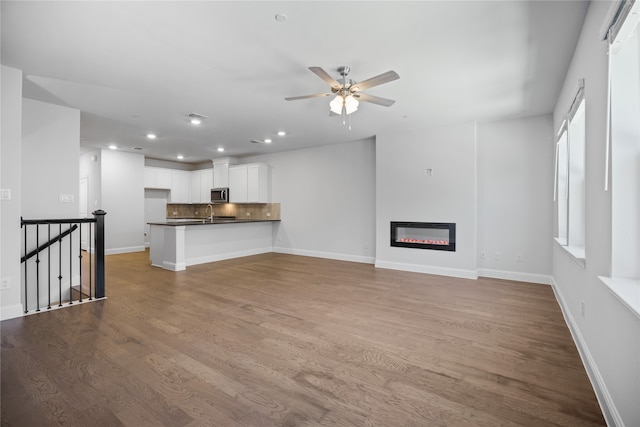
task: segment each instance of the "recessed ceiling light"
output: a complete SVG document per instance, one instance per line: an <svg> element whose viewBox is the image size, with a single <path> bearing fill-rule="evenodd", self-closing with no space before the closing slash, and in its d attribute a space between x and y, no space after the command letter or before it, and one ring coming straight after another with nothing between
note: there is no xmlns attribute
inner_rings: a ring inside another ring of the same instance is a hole
<svg viewBox="0 0 640 427"><path fill-rule="evenodd" d="M277 134L279 136L285 136L286 134L286 132L284 131L278 131Z"/></svg>
<svg viewBox="0 0 640 427"><path fill-rule="evenodd" d="M197 125L201 124L201 119L197 118L191 118L190 121L191 124Z"/></svg>
<svg viewBox="0 0 640 427"><path fill-rule="evenodd" d="M226 150L222 147L220 147L216 149L218 150L216 151L220 152L224 152Z"/></svg>
<svg viewBox="0 0 640 427"><path fill-rule="evenodd" d="M267 144L269 144L273 141L272 140L268 138L263 141Z"/></svg>
<svg viewBox="0 0 640 427"><path fill-rule="evenodd" d="M177 158L181 160L185 158L184 157L183 155L177 155Z"/></svg>
<svg viewBox="0 0 640 427"><path fill-rule="evenodd" d="M113 144L111 144L107 147L112 150L116 150L118 148L117 145Z"/></svg>
<svg viewBox="0 0 640 427"><path fill-rule="evenodd" d="M149 133L146 135L148 139L156 139L157 137L156 135L152 133Z"/></svg>

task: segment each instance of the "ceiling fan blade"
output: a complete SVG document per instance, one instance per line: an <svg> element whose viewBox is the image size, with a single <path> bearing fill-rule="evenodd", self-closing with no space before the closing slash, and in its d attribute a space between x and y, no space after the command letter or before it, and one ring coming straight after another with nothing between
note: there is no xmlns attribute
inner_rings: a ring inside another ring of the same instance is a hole
<svg viewBox="0 0 640 427"><path fill-rule="evenodd" d="M319 77L326 83L331 87L334 89L338 89L342 86L341 85L338 81L333 78L324 70L320 67L314 66L312 66L308 68L311 71Z"/></svg>
<svg viewBox="0 0 640 427"><path fill-rule="evenodd" d="M395 100L393 100L363 93L355 93L353 96L358 100L376 104L384 106L389 107L395 103Z"/></svg>
<svg viewBox="0 0 640 427"><path fill-rule="evenodd" d="M352 93L358 91L366 90L366 89L386 83L394 80L399 79L399 75L394 71L390 71L357 83L353 84L350 89Z"/></svg>
<svg viewBox="0 0 640 427"><path fill-rule="evenodd" d="M306 99L311 98L324 97L332 95L332 93L322 93L320 94L316 94L300 96L292 97L286 97L285 100L290 101L295 100Z"/></svg>

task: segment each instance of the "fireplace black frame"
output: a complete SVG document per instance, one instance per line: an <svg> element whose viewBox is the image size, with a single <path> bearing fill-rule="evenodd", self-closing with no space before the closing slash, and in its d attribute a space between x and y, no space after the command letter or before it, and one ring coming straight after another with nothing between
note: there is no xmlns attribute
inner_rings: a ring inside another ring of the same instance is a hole
<svg viewBox="0 0 640 427"><path fill-rule="evenodd" d="M390 242L391 246L398 247L452 251L456 251L456 223L450 223L418 222L406 222L392 221L390 224L390 229L391 233L390 238ZM420 228L445 229L449 231L449 236L448 245L439 244L417 243L396 241L397 229L402 227L403 228Z"/></svg>

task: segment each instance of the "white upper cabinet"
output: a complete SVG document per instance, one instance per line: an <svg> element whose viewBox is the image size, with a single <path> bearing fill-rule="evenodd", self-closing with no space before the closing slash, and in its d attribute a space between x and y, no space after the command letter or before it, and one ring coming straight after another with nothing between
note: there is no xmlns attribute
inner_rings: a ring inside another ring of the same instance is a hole
<svg viewBox="0 0 640 427"><path fill-rule="evenodd" d="M228 175L229 177L229 191L231 203L269 203L269 198L268 165L260 163L230 166Z"/></svg>
<svg viewBox="0 0 640 427"><path fill-rule="evenodd" d="M171 170L171 184L170 203L191 203L191 174L189 171L175 170Z"/></svg>
<svg viewBox="0 0 640 427"><path fill-rule="evenodd" d="M213 187L213 170L211 169L195 170L191 172L191 203L211 203L211 191Z"/></svg>
<svg viewBox="0 0 640 427"><path fill-rule="evenodd" d="M171 171L167 169L151 167L145 167L144 172L144 180L145 188L166 189L170 190L172 181Z"/></svg>
<svg viewBox="0 0 640 427"><path fill-rule="evenodd" d="M214 188L222 188L229 187L229 166L237 164L238 160L235 158L229 157L225 157L227 158L213 159L213 182Z"/></svg>
<svg viewBox="0 0 640 427"><path fill-rule="evenodd" d="M229 171L229 165L227 164L225 165L214 165L213 170L213 182L214 188L221 188L229 186L229 179L228 175Z"/></svg>

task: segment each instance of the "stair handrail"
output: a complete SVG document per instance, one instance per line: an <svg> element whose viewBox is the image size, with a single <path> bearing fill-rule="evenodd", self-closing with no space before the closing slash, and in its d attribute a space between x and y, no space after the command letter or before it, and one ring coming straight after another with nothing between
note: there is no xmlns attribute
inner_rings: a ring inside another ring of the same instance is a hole
<svg viewBox="0 0 640 427"><path fill-rule="evenodd" d="M62 241L63 238L70 234L78 228L78 224L74 224L74 225L57 236L52 238L48 242L44 243L21 258L21 264L27 261L38 253L49 247L54 243ZM30 222L23 222L21 223L21 227L25 224L53 224L50 222L46 222L47 220L29 220ZM95 222L95 220L81 221L76 220L73 222ZM61 224L66 222L56 222ZM35 223L30 221L36 221Z"/></svg>

